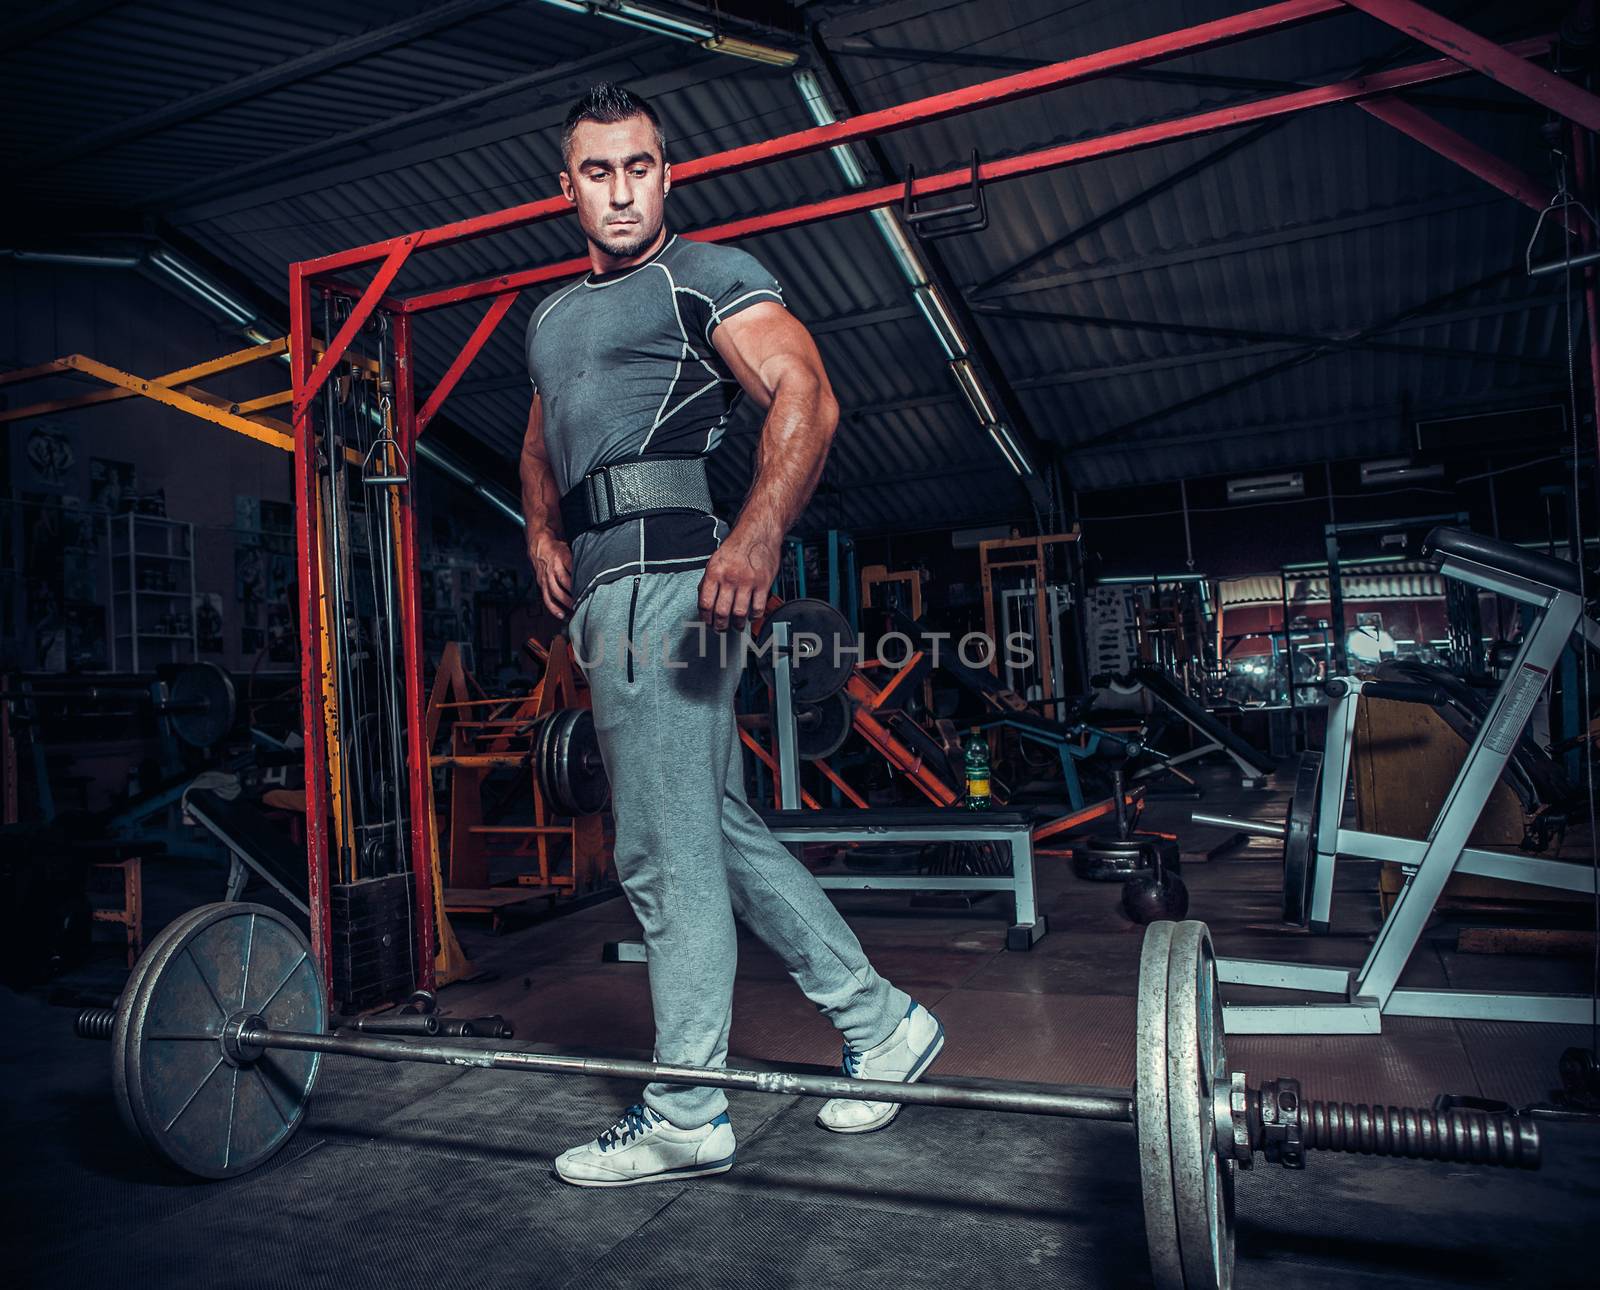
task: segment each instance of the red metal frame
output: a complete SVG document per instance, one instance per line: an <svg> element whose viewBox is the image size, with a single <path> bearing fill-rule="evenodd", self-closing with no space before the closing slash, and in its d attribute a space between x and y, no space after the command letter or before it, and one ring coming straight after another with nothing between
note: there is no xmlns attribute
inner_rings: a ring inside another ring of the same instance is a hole
<svg viewBox="0 0 1600 1290"><path fill-rule="evenodd" d="M1447 58L1174 119L983 163L978 171L981 182L1012 179L1178 140L1201 136L1323 106L1353 102L1464 75L1468 69ZM829 199L715 225L683 236L707 242L729 241L899 204L904 196L903 184L854 191ZM533 269L410 297L406 302L407 313L419 313L506 291L570 277L588 268L588 259L580 257ZM916 179L912 196L920 198L967 189L973 180L970 166ZM1550 36L1521 41L1507 48L1530 55L1549 48Z"/></svg>
<svg viewBox="0 0 1600 1290"><path fill-rule="evenodd" d="M1501 84L1592 131L1600 131L1600 98L1553 72L1511 54L1509 49L1452 21L1413 0L1343 0L1350 7L1359 10Z"/></svg>
<svg viewBox="0 0 1600 1290"><path fill-rule="evenodd" d="M422 433L461 378L520 295L519 291L510 291L496 297L439 382L431 392L416 419L416 433Z"/></svg>
<svg viewBox="0 0 1600 1290"><path fill-rule="evenodd" d="M293 411L296 418L302 417L345 353L356 336L371 317L387 289L404 265L417 239L417 235L406 235L388 253L376 274L354 305L350 314L303 385L296 381Z"/></svg>
<svg viewBox="0 0 1600 1290"><path fill-rule="evenodd" d="M699 158L673 166L673 182L678 185L816 151L863 138L1032 95L1103 74L1204 50L1259 34L1283 29L1342 10L1344 0L1288 0L1236 15L1001 78ZM557 196L432 228L415 235L418 247L436 247L519 227L571 212L566 198ZM316 277L384 258L400 239L388 239L302 262L307 275Z"/></svg>
<svg viewBox="0 0 1600 1290"><path fill-rule="evenodd" d="M570 212L566 198L557 196L290 265L291 358L293 379L306 749L307 839L315 951L328 971L328 756L322 714L320 547L315 460L309 413L313 401L375 309L387 309L394 321L398 438L413 464L419 437L509 311L520 289L581 272L588 260L578 258L399 300L386 294L412 252L521 227ZM677 184L729 173L1055 89L1090 78L1279 30L1355 6L1442 49L1452 57L1192 115L985 163L978 172L985 182L1018 177L1339 103L1361 103L1476 69L1593 128L1600 119L1600 99L1522 60L1551 46L1549 35L1501 48L1403 0L1287 0L1248 12L681 163L673 168ZM427 748L422 734L423 694L415 525L409 483L400 493L401 530L399 560L407 592L402 610L412 767L413 857L417 875L419 966L431 981L433 904L426 829ZM492 303L422 407L416 410L411 316L486 296ZM731 240L892 205L903 197L900 186L884 186L725 223L685 235L702 241ZM1394 122L1404 115L1409 130L1525 202L1533 193L1530 182L1439 127L1432 130L1391 106L1374 113ZM309 294L313 284L355 299L354 308L314 365ZM964 169L918 179L914 194L922 198L967 187L972 175ZM370 282L358 289L330 276L371 263L380 265Z"/></svg>
<svg viewBox="0 0 1600 1290"><path fill-rule="evenodd" d="M322 667L321 538L319 494L316 469L317 454L309 417L301 405L293 418L296 507L297 567L300 602L302 720L305 756L306 842L308 865L308 899L312 947L326 987L331 991L331 913L328 889L329 792ZM300 391L308 382L312 368L311 287L298 263L289 265L290 355L292 388Z"/></svg>
<svg viewBox="0 0 1600 1290"><path fill-rule="evenodd" d="M1537 211L1545 210L1553 198L1553 191L1513 165L1469 140L1420 109L1397 98L1379 98L1360 103L1364 111L1414 139L1525 205Z"/></svg>
<svg viewBox="0 0 1600 1290"><path fill-rule="evenodd" d="M1591 264L1582 270L1592 386L1594 425L1597 453L1600 453L1600 329L1600 290L1596 287L1600 275ZM1570 125L1568 133L1572 158L1572 190L1577 201L1583 203L1591 213L1596 209L1596 188L1591 170L1590 140L1574 125ZM1579 216L1573 220L1578 251L1593 250L1597 241L1594 228L1590 221ZM1571 414L1576 420L1579 411L1574 407Z"/></svg>
<svg viewBox="0 0 1600 1290"><path fill-rule="evenodd" d="M430 748L424 729L426 693L422 654L420 583L414 497L419 429L415 413L415 377L410 318L400 314L394 321L396 439L408 463L409 482L399 486L400 492L384 499L398 511L397 578L404 604L402 608L402 645L407 706L408 763L411 813L411 858L416 890L414 927L419 988L435 988L435 901L432 886L432 834L437 823L432 819Z"/></svg>

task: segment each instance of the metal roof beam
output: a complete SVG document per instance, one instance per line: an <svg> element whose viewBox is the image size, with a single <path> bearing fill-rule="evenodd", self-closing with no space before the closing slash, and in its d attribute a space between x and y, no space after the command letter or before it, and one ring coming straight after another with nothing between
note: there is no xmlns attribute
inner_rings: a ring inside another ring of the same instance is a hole
<svg viewBox="0 0 1600 1290"><path fill-rule="evenodd" d="M1476 144L1420 109L1396 97L1364 101L1359 105L1365 112L1411 138L1509 196L1536 211L1543 211L1555 200L1553 191L1512 164ZM1565 212L1557 212L1558 221L1566 223Z"/></svg>
<svg viewBox="0 0 1600 1290"><path fill-rule="evenodd" d="M649 67L632 65L629 85L645 95L663 94L704 79L705 65L719 56L668 46L656 38L644 37L575 60L545 67L520 77L242 165L153 195L145 204L162 210L193 197L204 198L195 205L171 210L167 218L184 223L216 219L297 196L446 157L559 124L573 94L579 92L564 82L557 93L512 116L500 116L470 129L459 129L378 151L363 149L354 159L330 160L332 152L474 108L484 103L557 80L582 76L601 68L612 68L646 51L658 54ZM290 173L289 179L262 178L245 190L227 194L219 191L244 177L284 169ZM309 170L305 162L319 163Z"/></svg>
<svg viewBox="0 0 1600 1290"><path fill-rule="evenodd" d="M1333 343L1345 348L1479 361L1512 362L1532 366L1561 366L1560 361L1439 346L1383 342L1374 338L1358 342L1330 337L1141 320L1100 318L1058 311L980 305L977 314L1020 321L1045 321L1110 329L1246 340L1249 344L1063 373L1017 378L1011 384L1019 390L1078 383L1231 359L1275 354L1312 344ZM805 323L813 335L827 335L918 317L915 307L905 306L848 313ZM1529 310L1558 302L1560 296L1543 294L1416 319L1412 325L1430 327ZM845 408L848 415L871 416L959 403L955 391ZM527 387L525 372L463 380L452 397L461 398L496 394ZM1407 325L1403 321L1390 330L1401 330Z"/></svg>
<svg viewBox="0 0 1600 1290"><path fill-rule="evenodd" d="M889 2L860 6L857 10L823 19L819 25L821 34L829 40L859 35L865 32L935 14L950 7L949 0L887 0Z"/></svg>
<svg viewBox="0 0 1600 1290"><path fill-rule="evenodd" d="M1143 426L1160 421L1301 366L1336 351L1331 344L1322 344L1299 351L1278 362L1107 430L1084 442L1083 447L1114 438L1120 438ZM1511 268L1502 269L1476 281L1434 297L1391 317L1380 320L1360 330L1348 339L1359 340L1380 334L1413 319L1424 318L1447 305L1525 271L1520 264Z"/></svg>
<svg viewBox="0 0 1600 1290"><path fill-rule="evenodd" d="M972 372L996 394L1007 427L1018 442L1018 454L1029 468L1025 472L1013 466L1018 482L1035 510L1044 513L1053 509L1049 488L1041 477L1041 470L1047 472L1054 455L1051 447L1033 427L995 353L985 339L935 241L927 239L916 248L930 283L936 288L961 330L966 334L970 352L965 356ZM852 116L860 116L863 107L850 88L820 31L812 30L812 46L818 58L813 72L831 89ZM895 170L879 136L869 136L861 142L883 178L890 179ZM975 427L982 434L997 435L993 427Z"/></svg>
<svg viewBox="0 0 1600 1290"><path fill-rule="evenodd" d="M860 43L834 47L836 55L860 58L876 57L890 60L1004 70L1028 70L1048 65L1049 60L989 53L974 49L949 51ZM1155 68L1126 69L1108 75L1108 79L1115 79L1167 83L1213 88L1274 91L1304 88L1303 82L1223 75Z"/></svg>
<svg viewBox="0 0 1600 1290"><path fill-rule="evenodd" d="M521 0L452 0L387 26L357 35L154 109L43 150L21 160L13 170L14 179L53 170L71 162L212 113L295 82L415 40L444 28L516 3Z"/></svg>
<svg viewBox="0 0 1600 1290"><path fill-rule="evenodd" d="M1294 118L1284 117L1267 121L1165 177L1036 251L994 274L972 289L974 294L981 295L1130 213L1157 197L1204 173L1229 157L1284 128ZM1352 72L1348 69L1335 73L1335 80L1351 75L1362 77L1386 67L1408 48L1409 42L1402 41L1380 54L1363 61ZM1296 81L1288 88L1299 89L1307 87Z"/></svg>
<svg viewBox="0 0 1600 1290"><path fill-rule="evenodd" d="M1160 61L1263 34L1283 31L1341 9L1341 0L1282 0L1259 8L1049 65L875 110L677 163L673 181L679 185L876 137L884 133L1042 93L1140 63ZM1128 148L1167 141L1175 128L1202 134L1336 101L1337 86L1217 112L1101 138L1119 138ZM571 205L558 195L420 231L419 246L437 247L571 214ZM308 280L380 259L389 252L393 238L300 262ZM1353 97L1389 92L1439 78L1439 68L1454 77L1463 69L1446 59L1412 70L1421 76L1344 88ZM954 173L922 180L916 191L920 197L965 187L965 178ZM1091 155L1080 146L1041 150L1029 156L1052 159L1040 168L1052 168ZM1015 158L980 168L983 179L1007 177L1026 172ZM471 289L462 294L440 295L429 308L474 297ZM823 64L832 60L824 41L816 37L814 47ZM857 191L854 200L867 199L864 209L889 202L873 199L874 193ZM1548 38L1518 47L1530 51L1548 47ZM811 218L828 217L818 210Z"/></svg>
<svg viewBox="0 0 1600 1290"><path fill-rule="evenodd" d="M1151 449L1195 447L1197 434L1203 433L1207 443L1257 438L1270 443L1291 432L1323 431L1378 422L1395 424L1397 403L1391 402L1316 420L1299 419L1265 424L1238 425L1201 431L1191 430L1158 438L1141 439L1126 443L1086 441L1081 445L1064 444L1061 449L1069 456L1097 456L1136 452L1142 461L1161 461L1147 456ZM1505 410L1506 398L1502 397L1470 400L1458 404L1430 405L1427 412L1428 417L1466 415L1479 411L1488 412ZM1519 400L1565 395L1568 389L1564 383L1532 386L1516 391Z"/></svg>
<svg viewBox="0 0 1600 1290"><path fill-rule="evenodd" d="M1280 118L1260 125L1224 143L1200 158L1179 169L1120 203L1110 208L995 273L969 289L971 294L980 297L1035 265L1045 261L1089 235L1143 206L1156 197L1203 173L1215 165L1280 129L1294 118Z"/></svg>
<svg viewBox="0 0 1600 1290"><path fill-rule="evenodd" d="M1412 0L1343 0L1350 7L1359 10L1411 38L1430 47L1593 132L1600 131L1600 98L1552 71L1514 55L1494 40L1483 36Z"/></svg>
<svg viewBox="0 0 1600 1290"><path fill-rule="evenodd" d="M25 47L67 28L89 20L116 6L117 0L59 0L58 3L31 7L27 13L0 27L0 50L7 56L15 55Z"/></svg>
<svg viewBox="0 0 1600 1290"><path fill-rule="evenodd" d="M953 463L948 466L909 472L900 471L873 475L850 475L841 483L829 482L824 489L819 489L819 500L825 503L824 493L845 493L865 491L878 491L887 487L898 487L910 484L947 481L954 478L969 479L975 476L993 476L1008 479L1014 477L1009 468L998 458L985 458Z"/></svg>
<svg viewBox="0 0 1600 1290"><path fill-rule="evenodd" d="M1477 361L1514 363L1531 366L1564 367L1562 360L1536 358L1519 354L1499 354L1455 347L1384 341L1375 338L1359 339L1348 338L1348 332L1329 335L1273 331L1268 329L1232 328L1166 321L1107 318L1044 310L977 307L980 315L1025 322L1045 322L1099 329L1246 341L1250 343L1241 350L1226 348L1198 351L1192 356L1198 359L1231 357L1244 351L1261 352L1262 345L1273 348L1329 345L1336 348Z"/></svg>
<svg viewBox="0 0 1600 1290"><path fill-rule="evenodd" d="M1046 64L1047 60L1014 55L993 54L974 49L947 51L859 42L835 48L836 54L860 58L881 57L889 60L1007 70L1029 70ZM1307 87L1313 82L1144 67L1108 73L1106 79L1170 84L1261 92L1279 92ZM1427 101L1438 106L1522 116L1538 109L1526 100L1508 100L1444 92L1428 92Z"/></svg>
<svg viewBox="0 0 1600 1290"><path fill-rule="evenodd" d="M1371 209L1360 213L1264 231L1242 233L1195 246L1131 259L1082 267L1007 284L988 293L987 301L1076 286L1088 282L1117 278L1255 252L1309 240L1395 224L1497 204L1498 200L1471 192Z"/></svg>

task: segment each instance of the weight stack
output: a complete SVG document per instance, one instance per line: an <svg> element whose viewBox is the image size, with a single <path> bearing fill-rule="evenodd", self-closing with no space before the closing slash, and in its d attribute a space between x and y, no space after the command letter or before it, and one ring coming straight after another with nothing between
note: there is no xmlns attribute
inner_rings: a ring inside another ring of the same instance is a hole
<svg viewBox="0 0 1600 1290"><path fill-rule="evenodd" d="M341 1011L353 1012L402 996L415 988L414 875L405 873L332 886L330 894L331 949L334 997Z"/></svg>

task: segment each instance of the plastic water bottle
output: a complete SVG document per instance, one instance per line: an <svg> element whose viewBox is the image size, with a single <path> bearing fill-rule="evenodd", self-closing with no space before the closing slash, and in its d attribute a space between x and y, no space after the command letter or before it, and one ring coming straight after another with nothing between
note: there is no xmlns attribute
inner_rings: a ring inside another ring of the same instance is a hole
<svg viewBox="0 0 1600 1290"><path fill-rule="evenodd" d="M978 728L974 727L964 743L964 766L966 789L964 804L969 809L987 809L991 804L990 765L988 743Z"/></svg>

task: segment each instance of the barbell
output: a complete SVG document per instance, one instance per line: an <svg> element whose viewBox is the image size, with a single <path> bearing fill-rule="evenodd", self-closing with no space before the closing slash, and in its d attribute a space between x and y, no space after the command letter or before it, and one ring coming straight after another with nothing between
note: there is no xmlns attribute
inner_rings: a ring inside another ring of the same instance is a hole
<svg viewBox="0 0 1600 1290"><path fill-rule="evenodd" d="M758 668L769 685L774 681L774 646L772 642L772 624L783 621L790 625L791 694L796 703L819 703L846 687L860 654L856 635L845 616L828 601L801 598L784 602L766 616L756 639Z"/></svg>
<svg viewBox="0 0 1600 1290"><path fill-rule="evenodd" d="M556 815L571 817L594 814L603 809L609 800L609 783L595 729L592 710L585 708L564 708L551 711L519 730L522 735L531 735L531 746L511 751L441 754L429 758L430 767L456 767L480 770L531 768L542 798Z"/></svg>
<svg viewBox="0 0 1600 1290"><path fill-rule="evenodd" d="M135 967L115 1009L88 1009L76 1017L80 1037L110 1039L113 1090L120 1117L158 1156L188 1173L213 1179L244 1174L270 1160L302 1125L324 1055L720 1087L789 1096L853 1099L1126 1122L1134 1125L1151 1267L1159 1290L1228 1287L1234 1260L1235 1171L1251 1168L1257 1155L1289 1168L1303 1167L1307 1153L1319 1150L1525 1168L1539 1166L1538 1127L1515 1114L1463 1109L1436 1110L1305 1100L1297 1080L1282 1078L1253 1087L1226 1063L1216 964L1208 929L1198 921L1152 923L1142 943L1137 1000L1135 1084L1130 1088L902 1084L781 1070L761 1071L669 1065L650 1061L538 1052L527 1046L329 1031L325 991L303 935L286 917L262 905L223 903L199 907L175 921L152 942Z"/></svg>
<svg viewBox="0 0 1600 1290"><path fill-rule="evenodd" d="M609 784L595 729L592 710L585 708L557 709L542 721L535 741L534 768L543 798L558 815L577 816L593 814L603 809L609 799Z"/></svg>
<svg viewBox="0 0 1600 1290"><path fill-rule="evenodd" d="M1252 836L1279 838L1283 841L1283 919L1303 928L1310 920L1312 899L1314 895L1320 807L1322 753L1303 752L1298 763L1294 789L1282 824L1267 820L1249 820L1202 812L1191 813L1191 823L1229 829Z"/></svg>
<svg viewBox="0 0 1600 1290"><path fill-rule="evenodd" d="M167 721L174 736L194 748L205 750L220 742L234 726L237 716L237 696L231 676L223 667L211 662L197 662L179 666L169 680L154 687L136 682L98 681L86 686L51 688L22 688L0 691L0 699L11 702L46 699L80 703L105 699L148 701L156 714ZM97 712L96 715L128 715Z"/></svg>
<svg viewBox="0 0 1600 1290"><path fill-rule="evenodd" d="M513 753L459 754L441 755L429 759L432 766L517 767L530 763L541 795L556 815L572 817L593 814L604 809L609 800L609 783L595 730L592 710L585 708L558 709L539 719L533 731L532 749ZM854 710L844 692L836 691L820 700L795 705L800 757L807 760L823 759L838 750L850 733Z"/></svg>

